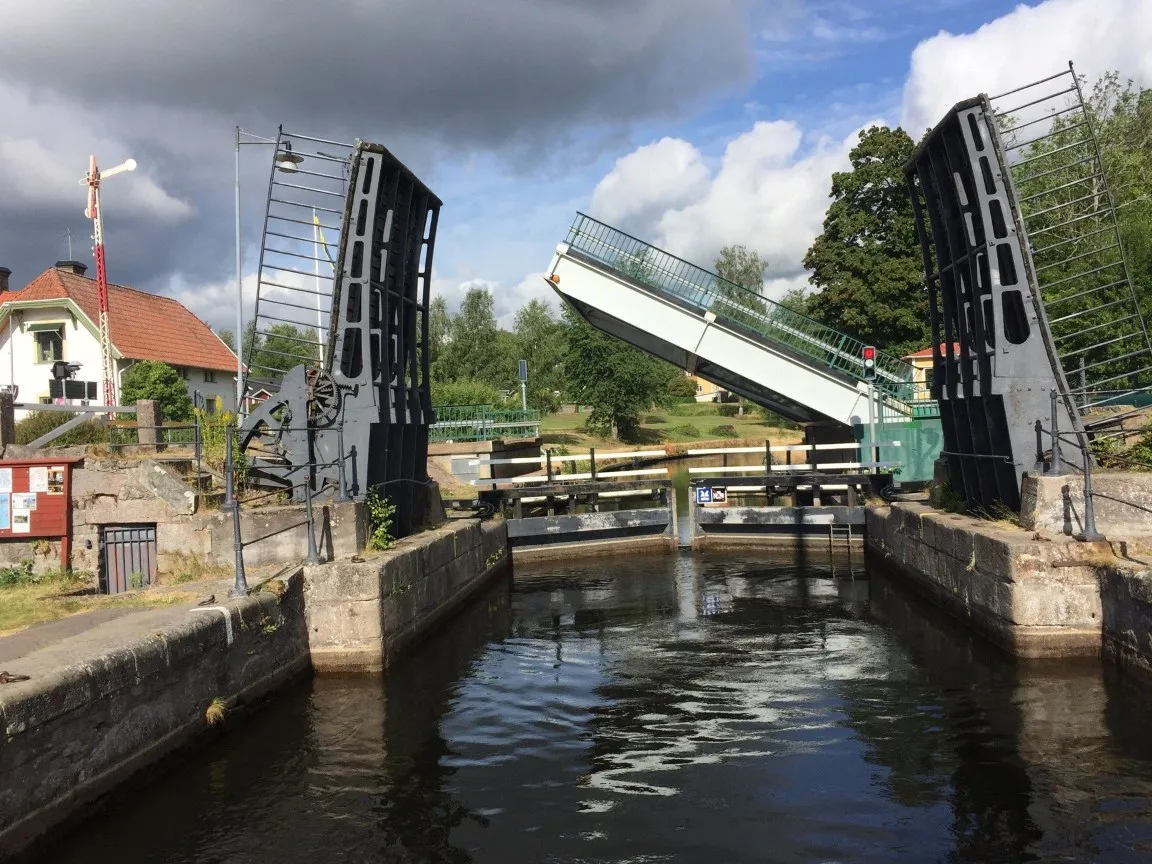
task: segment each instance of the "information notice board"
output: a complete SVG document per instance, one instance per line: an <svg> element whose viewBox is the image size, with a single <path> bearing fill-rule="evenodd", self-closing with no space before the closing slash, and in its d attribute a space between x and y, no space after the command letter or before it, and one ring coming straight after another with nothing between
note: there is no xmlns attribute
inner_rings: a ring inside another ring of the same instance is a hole
<svg viewBox="0 0 1152 864"><path fill-rule="evenodd" d="M71 471L77 459L0 460L0 542L7 540L21 541L42 538L61 539L61 566L67 569L70 553L68 548L71 530Z"/></svg>

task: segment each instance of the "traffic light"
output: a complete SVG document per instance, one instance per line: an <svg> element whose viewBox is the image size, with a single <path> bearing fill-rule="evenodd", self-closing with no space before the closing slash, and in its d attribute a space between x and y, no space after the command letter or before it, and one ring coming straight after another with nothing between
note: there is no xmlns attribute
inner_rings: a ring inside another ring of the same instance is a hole
<svg viewBox="0 0 1152 864"><path fill-rule="evenodd" d="M867 381L874 381L876 377L876 348L873 346L865 346L862 351L863 365L863 378Z"/></svg>

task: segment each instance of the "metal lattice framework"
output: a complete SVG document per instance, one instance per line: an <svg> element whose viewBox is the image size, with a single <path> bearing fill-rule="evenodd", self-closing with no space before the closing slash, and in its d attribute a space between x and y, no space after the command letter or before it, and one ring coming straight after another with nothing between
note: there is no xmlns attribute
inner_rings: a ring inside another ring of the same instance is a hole
<svg viewBox="0 0 1152 864"><path fill-rule="evenodd" d="M1115 420L1114 412L1104 419L1096 409L1129 401L1132 393L1152 387L1152 347L1146 317L1128 271L1117 214L1117 205L1096 133L1097 120L1086 103L1081 84L1071 63L1068 70L990 99L997 131L1007 158L1014 193L1028 238L1032 272L1044 306L1055 352L1067 386L1086 427Z"/></svg>
<svg viewBox="0 0 1152 864"><path fill-rule="evenodd" d="M1141 389L1152 370L1152 353L1142 312L1128 276L1116 215L1092 121L1072 66L1067 71L994 97L982 95L957 104L929 134L905 168L922 247L932 321L934 350L933 396L939 399L950 475L970 503L986 506L998 502L1018 510L1020 474L1036 467L1035 422L1042 417L1076 433L1083 446L1070 454L1071 467L1081 467L1087 445L1085 413L1116 398L1119 388Z"/></svg>
<svg viewBox="0 0 1152 864"><path fill-rule="evenodd" d="M249 393L261 388L275 392L244 421L240 442L254 460L251 475L257 484L291 491L301 501L304 483L316 491L337 490L341 463L354 498L373 489L396 504L395 530L400 536L412 530L426 490L428 429L433 419L427 346L429 295L434 241L441 202L416 176L383 146L360 141L350 145L280 131L270 178L254 325L255 335L248 346Z"/></svg>

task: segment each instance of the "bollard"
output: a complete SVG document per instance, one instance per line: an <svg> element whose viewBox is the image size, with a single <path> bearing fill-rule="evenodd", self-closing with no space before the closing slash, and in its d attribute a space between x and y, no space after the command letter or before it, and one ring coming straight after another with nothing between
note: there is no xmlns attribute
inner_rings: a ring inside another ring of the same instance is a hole
<svg viewBox="0 0 1152 864"><path fill-rule="evenodd" d="M1050 475L1059 476L1064 474L1059 428L1058 409L1058 398L1057 393L1054 388L1051 392L1051 419L1052 459Z"/></svg>
<svg viewBox="0 0 1152 864"><path fill-rule="evenodd" d="M304 484L304 491L306 514L307 546L306 564L315 565L320 563L315 537L313 511L312 491L311 466L308 466L308 471Z"/></svg>
<svg viewBox="0 0 1152 864"><path fill-rule="evenodd" d="M225 497L219 509L226 512L237 508L233 490L234 477L233 454L233 427L229 424L226 428L225 441Z"/></svg>
<svg viewBox="0 0 1152 864"><path fill-rule="evenodd" d="M590 450L590 467L591 479L594 483L597 479L595 455L595 449L593 446Z"/></svg>
<svg viewBox="0 0 1152 864"><path fill-rule="evenodd" d="M1044 452L1042 434L1042 423L1038 418L1034 425L1036 444L1036 460L1037 464L1043 464L1044 460Z"/></svg>
<svg viewBox="0 0 1152 864"><path fill-rule="evenodd" d="M334 501L337 503L345 503L351 500L348 491L346 476L346 459L344 447L343 426L343 422L337 425L338 463L338 491Z"/></svg>

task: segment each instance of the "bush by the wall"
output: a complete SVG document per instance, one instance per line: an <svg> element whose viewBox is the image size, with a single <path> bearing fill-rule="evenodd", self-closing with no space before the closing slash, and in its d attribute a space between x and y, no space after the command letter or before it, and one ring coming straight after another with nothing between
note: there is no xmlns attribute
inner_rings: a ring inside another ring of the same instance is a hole
<svg viewBox="0 0 1152 864"><path fill-rule="evenodd" d="M15 424L16 444L27 445L41 436L71 420L75 415L68 412L53 412L44 411L31 413ZM89 420L64 433L58 438L50 442L49 446L71 446L101 443L108 441L108 432L97 420Z"/></svg>
<svg viewBox="0 0 1152 864"><path fill-rule="evenodd" d="M718 438L737 438L738 436L734 426L730 425L718 425L713 427L709 430L709 434Z"/></svg>

